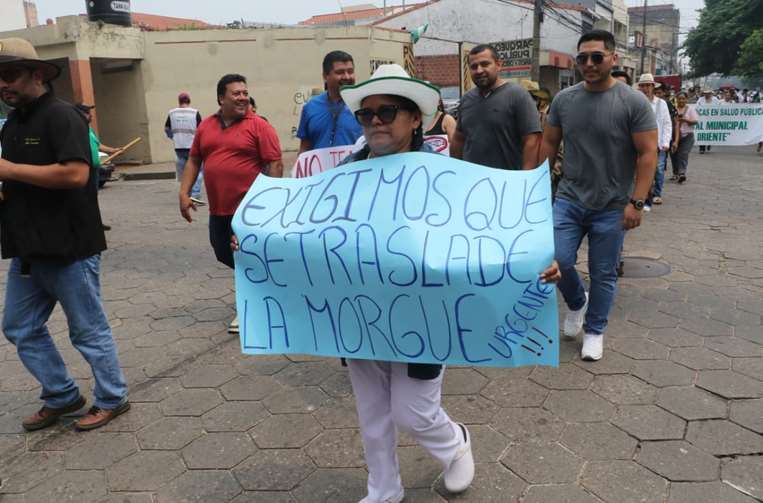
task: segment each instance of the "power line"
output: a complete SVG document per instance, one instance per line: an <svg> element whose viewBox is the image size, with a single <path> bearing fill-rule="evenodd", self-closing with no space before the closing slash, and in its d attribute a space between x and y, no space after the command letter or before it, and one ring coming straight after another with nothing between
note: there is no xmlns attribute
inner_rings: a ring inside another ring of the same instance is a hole
<svg viewBox="0 0 763 503"><path fill-rule="evenodd" d="M582 30L582 25L579 21L564 14L558 11L549 2L544 2L544 8L546 13L550 11L556 14L555 20L560 22L564 26L578 33ZM530 11L534 10L534 7L528 4L522 4L509 0L494 0L500 3L510 5ZM566 20L566 24L564 24Z"/></svg>
<svg viewBox="0 0 763 503"><path fill-rule="evenodd" d="M560 26L564 27L578 34L582 32L582 25L577 23L578 21L568 17L555 10L546 2L544 5L544 13L553 12L556 16L552 17L555 21L559 22ZM510 0L495 0L496 2L507 5L511 5L523 9L530 11L534 11L534 7L526 4L517 3Z"/></svg>
<svg viewBox="0 0 763 503"><path fill-rule="evenodd" d="M579 21L569 16L568 15L557 10L553 7L549 6L547 8L549 12L553 12L559 18L557 19L565 20L569 25L574 26L577 30L582 30L582 19Z"/></svg>

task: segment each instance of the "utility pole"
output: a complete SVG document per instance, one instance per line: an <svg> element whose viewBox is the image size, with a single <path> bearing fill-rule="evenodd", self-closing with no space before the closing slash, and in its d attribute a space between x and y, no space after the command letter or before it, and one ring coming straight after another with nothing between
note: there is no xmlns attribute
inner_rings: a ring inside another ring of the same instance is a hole
<svg viewBox="0 0 763 503"><path fill-rule="evenodd" d="M643 74L644 72L644 67L645 63L647 38L646 34L647 18L647 1L649 0L644 0L643 11L642 36L641 60L640 65L640 73Z"/></svg>
<svg viewBox="0 0 763 503"><path fill-rule="evenodd" d="M464 81L465 77L464 73L463 50L463 41L458 41L457 52L458 50L458 62L459 84L459 99L463 97L464 91Z"/></svg>
<svg viewBox="0 0 763 503"><path fill-rule="evenodd" d="M671 74L681 73L676 71L676 48L675 50L676 40L678 35L676 34L671 36L671 51L670 58Z"/></svg>
<svg viewBox="0 0 763 503"><path fill-rule="evenodd" d="M531 80L540 83L540 55L541 33L541 24L543 21L543 0L534 0L533 33L532 59L531 76Z"/></svg>

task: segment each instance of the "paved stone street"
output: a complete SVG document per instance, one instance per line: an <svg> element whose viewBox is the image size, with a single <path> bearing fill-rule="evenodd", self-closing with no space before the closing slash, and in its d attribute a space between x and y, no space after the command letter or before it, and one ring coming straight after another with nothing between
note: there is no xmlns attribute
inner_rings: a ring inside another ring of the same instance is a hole
<svg viewBox="0 0 763 503"><path fill-rule="evenodd" d="M763 499L763 325L763 159L751 147L692 154L687 185L667 184L664 204L647 216L644 227L627 235L626 255L658 258L672 267L671 274L655 279L622 279L608 332L604 359L596 364L579 361L579 343L563 343L560 368L514 369L448 368L444 386L444 406L454 419L470 425L478 471L472 487L461 496L449 496L442 487L437 464L404 436L399 451L408 502L543 503L752 503ZM79 502L98 503L355 503L365 495L366 473L348 376L337 360L295 356L244 357L225 327L235 313L231 272L215 263L208 243L204 210L192 226L181 220L177 210L175 181L113 182L100 194L105 221L113 226L102 264L103 296L131 387L132 410L103 429L84 434L73 431L70 417L55 428L24 434L19 419L39 407L37 385L21 365L12 346L0 337L0 502L5 503ZM89 368L68 342L65 320L58 310L49 325L74 376L90 400L92 384ZM2 291L8 262L2 262Z"/></svg>

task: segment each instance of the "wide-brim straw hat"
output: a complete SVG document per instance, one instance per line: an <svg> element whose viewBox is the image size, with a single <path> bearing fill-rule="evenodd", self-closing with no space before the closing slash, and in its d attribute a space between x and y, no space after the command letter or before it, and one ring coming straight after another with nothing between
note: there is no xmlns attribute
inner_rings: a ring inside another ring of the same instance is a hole
<svg viewBox="0 0 763 503"><path fill-rule="evenodd" d="M531 93L535 91L539 91L540 89L538 82L533 81L529 79L522 79L519 81L519 85L527 91Z"/></svg>
<svg viewBox="0 0 763 503"><path fill-rule="evenodd" d="M438 88L421 80L413 78L399 65L395 64L380 65L370 79L355 85L342 87L340 93L344 101L353 113L362 108L361 104L365 98L375 95L391 95L404 97L414 102L422 113L422 124L424 128L431 124L437 113L440 96Z"/></svg>
<svg viewBox="0 0 763 503"><path fill-rule="evenodd" d="M529 91L531 95L543 101L550 102L551 102L552 98L552 97L549 90L545 88L539 88L541 89L530 91Z"/></svg>
<svg viewBox="0 0 763 503"><path fill-rule="evenodd" d="M2 67L14 64L18 64L39 70L43 73L43 80L46 82L53 80L60 75L61 69L56 65L48 61L40 60L34 47L29 41L19 38L6 38L0 40L0 67Z"/></svg>
<svg viewBox="0 0 763 503"><path fill-rule="evenodd" d="M643 73L639 78L637 85L648 84L652 84L652 85L656 84L654 77L651 73Z"/></svg>

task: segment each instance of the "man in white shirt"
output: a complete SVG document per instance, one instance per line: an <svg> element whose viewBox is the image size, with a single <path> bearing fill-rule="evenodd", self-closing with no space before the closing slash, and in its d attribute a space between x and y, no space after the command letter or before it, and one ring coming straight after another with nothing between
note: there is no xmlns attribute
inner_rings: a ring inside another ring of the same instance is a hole
<svg viewBox="0 0 763 503"><path fill-rule="evenodd" d="M702 90L702 95L697 101L695 108L711 107L716 105L719 101L717 97L713 95L713 90L707 87ZM706 151L709 152L711 148L710 146L700 145L699 148L699 153L703 155Z"/></svg>
<svg viewBox="0 0 763 503"><path fill-rule="evenodd" d="M190 95L182 91L178 96L178 107L170 110L165 125L165 133L174 143L176 155L176 172L178 181L182 180L184 169L187 162L197 126L201 123L201 116L198 110L191 107ZM203 175L201 171L192 187L190 196L196 205L205 205L201 197L201 188L203 180Z"/></svg>
<svg viewBox="0 0 763 503"><path fill-rule="evenodd" d="M657 168L652 193L651 202L657 205L662 204L662 191L664 183L664 175L667 157L670 148L673 131L673 125L669 110L665 101L655 96L654 92L655 86L655 81L652 74L646 73L641 75L638 82L638 86L640 90L647 98L651 105L656 117L658 132L658 155Z"/></svg>

